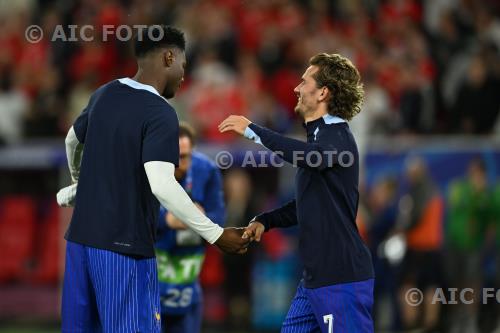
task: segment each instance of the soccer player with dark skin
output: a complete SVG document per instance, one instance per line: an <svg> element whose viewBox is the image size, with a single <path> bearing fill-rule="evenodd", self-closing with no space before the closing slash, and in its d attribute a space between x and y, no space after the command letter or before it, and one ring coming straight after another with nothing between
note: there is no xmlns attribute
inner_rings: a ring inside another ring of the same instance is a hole
<svg viewBox="0 0 500 333"><path fill-rule="evenodd" d="M294 90L298 100L295 111L304 121L307 134L307 142L286 137L254 123L242 116L231 115L218 126L221 132L233 131L254 141L277 153L286 161L297 166L295 185L295 199L277 209L257 215L250 223L244 236L259 242L265 231L277 227L299 226L299 252L304 268L303 276L282 327L281 333L306 332L346 332L373 333L372 317L374 272L369 251L361 239L355 223L359 198L358 188L359 160L357 147L347 122L361 110L363 90L358 71L348 59L340 55L323 53L312 57L300 83Z"/></svg>
<svg viewBox="0 0 500 333"><path fill-rule="evenodd" d="M175 95L183 80L186 63L184 34L177 29L159 25L149 27L136 35L134 49L138 65L137 74L132 78L123 78L106 83L93 93L87 106L78 117L68 132L65 142L68 165L73 183L69 190L58 193L58 203L63 206L74 205L71 221L65 236L67 243L61 312L62 332L161 332L161 323L159 289L155 247L157 219L160 204L183 220L187 226L210 243L229 253L246 253L249 239L242 239L243 229L231 228L225 229L213 222L199 210L175 178L175 168L179 163L179 122L176 112L166 99Z"/></svg>
<svg viewBox="0 0 500 333"><path fill-rule="evenodd" d="M138 70L136 74L133 78L134 80L154 87L167 99L173 98L184 80L184 74L186 63L185 51L175 47L173 47L163 49L159 52L153 52L138 60ZM224 252L242 254L246 252L247 248L246 242L241 240L242 229L232 228L226 228L221 236L214 244Z"/></svg>

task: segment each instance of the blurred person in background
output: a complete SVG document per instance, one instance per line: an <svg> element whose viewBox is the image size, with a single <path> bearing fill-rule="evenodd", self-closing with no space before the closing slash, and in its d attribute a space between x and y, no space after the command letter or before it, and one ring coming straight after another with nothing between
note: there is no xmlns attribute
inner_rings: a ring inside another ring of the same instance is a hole
<svg viewBox="0 0 500 333"><path fill-rule="evenodd" d="M431 304L436 288L441 287L442 271L441 249L443 236L442 228L444 213L444 204L436 186L429 175L425 161L419 157L411 157L407 160L406 169L406 177L408 181L408 192L400 199L397 226L402 231L406 238L407 248L403 261L401 273L400 302L404 329L422 328L430 332L436 329L439 322L440 304ZM423 303L417 306L410 304L407 299L407 292L413 288L419 288L424 296Z"/></svg>
<svg viewBox="0 0 500 333"><path fill-rule="evenodd" d="M219 125L220 132L233 131L254 141L279 154L286 161L298 167L295 184L295 199L281 207L258 215L251 221L245 232L249 239L260 241L262 234L271 229L299 226L299 250L304 267L303 276L282 327L282 332L331 332L336 331L373 332L372 316L374 275L371 257L368 249L362 240L355 222L359 200L358 184L359 174L359 157L356 143L347 122L360 112L363 96L363 89L359 72L350 60L338 54L321 53L312 57L300 83L294 90L298 100L294 111L303 119L307 135L307 142L286 137L252 122L242 116L230 116ZM340 158L343 153L350 155L350 162L345 164ZM336 156L328 158L327 154L333 152ZM302 154L302 159L295 157Z"/></svg>
<svg viewBox="0 0 500 333"><path fill-rule="evenodd" d="M57 136L61 133L60 122L62 123L64 111L63 108L63 100L60 91L61 79L55 67L49 67L39 81L38 89L30 110L24 120L24 132L26 137L53 137Z"/></svg>
<svg viewBox="0 0 500 333"><path fill-rule="evenodd" d="M224 256L224 265L226 269L226 278L224 284L224 288L227 305L228 317L226 320L226 326L235 329L244 329L249 326L251 311L251 306L250 302L251 296L251 267L252 259L250 254L243 257ZM256 196L256 187L247 171L243 169L234 168L225 173L224 184L226 198L227 226L236 227L241 227L246 226L248 222L256 213L252 196Z"/></svg>
<svg viewBox="0 0 500 333"><path fill-rule="evenodd" d="M191 119L190 121L204 140L212 142L220 142L229 138L225 135L221 135L217 129L217 125L232 112L238 112L246 115L246 106L241 92L238 86L237 78L234 71L218 59L214 50L208 49L202 52L198 65L192 73L193 83L185 94L186 103L190 113Z"/></svg>
<svg viewBox="0 0 500 333"><path fill-rule="evenodd" d="M485 276L483 265L488 246L493 245L488 241L487 230L492 227L498 217L494 193L494 189L488 185L487 172L485 163L480 157L471 161L468 167L467 176L462 179L458 179L449 184L448 197L448 211L445 237L446 251L446 262L447 282L449 287L461 290L468 288L473 289L474 300L473 304L464 304L460 303L449 308L450 314L448 320L451 333L473 333L478 331L477 317L480 297L480 289L483 284Z"/></svg>
<svg viewBox="0 0 500 333"><path fill-rule="evenodd" d="M68 95L68 99L66 116L65 123L68 124L67 128L71 126L73 120L77 118L81 111L86 105L87 102L93 91L94 87L96 83L96 78L90 71L87 76L82 80L77 83L71 90Z"/></svg>
<svg viewBox="0 0 500 333"><path fill-rule="evenodd" d="M474 134L490 134L494 127L500 111L500 82L499 77L494 76L496 73L490 71L484 59L479 54L471 59L468 69L466 78L460 86L455 104L453 108L453 122L455 125L455 130L463 133Z"/></svg>
<svg viewBox="0 0 500 333"><path fill-rule="evenodd" d="M203 308L202 291L198 280L205 253L205 244L202 238L196 233L188 228L185 223L165 208L161 207L159 219L159 236L155 246L158 268L163 332L176 333L196 333L201 332ZM223 226L225 210L221 174L213 162L205 155L193 150L195 143L195 133L191 126L185 123L179 123L179 166L175 171L175 177L185 190L199 209L213 221Z"/></svg>
<svg viewBox="0 0 500 333"><path fill-rule="evenodd" d="M402 122L402 132L406 134L413 134L429 132L433 125L433 120L432 109L428 106L433 103L429 103L430 97L428 83L425 77L419 75L417 67L413 59L408 59L400 76L401 84L401 92L399 110Z"/></svg>
<svg viewBox="0 0 500 333"><path fill-rule="evenodd" d="M23 132L23 118L28 113L29 103L28 99L23 92L16 88L12 70L6 68L1 71L0 76L0 145L17 143L21 141Z"/></svg>
<svg viewBox="0 0 500 333"><path fill-rule="evenodd" d="M387 257L386 248L387 241L394 231L397 217L397 196L398 184L395 178L389 177L378 180L369 193L368 204L368 223L367 227L368 241L368 245L372 255L376 278L374 292L374 318L376 330L392 328L397 322L397 318L393 317L397 312L397 291L396 270L392 261Z"/></svg>
<svg viewBox="0 0 500 333"><path fill-rule="evenodd" d="M357 142L360 162L360 179L363 179L364 173L366 168L365 161L365 156L368 152L369 142L376 136L385 135L395 128L395 118L390 106L388 93L376 82L373 71L369 71L363 78L364 90L365 94L361 112L348 123Z"/></svg>

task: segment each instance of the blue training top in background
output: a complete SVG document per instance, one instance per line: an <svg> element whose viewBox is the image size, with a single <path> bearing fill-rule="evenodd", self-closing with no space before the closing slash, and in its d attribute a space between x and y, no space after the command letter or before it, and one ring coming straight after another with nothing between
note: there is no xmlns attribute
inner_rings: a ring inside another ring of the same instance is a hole
<svg viewBox="0 0 500 333"><path fill-rule="evenodd" d="M167 314L185 314L191 306L200 302L202 298L202 294L198 279L205 253L205 244L201 237L191 230L175 230L168 227L165 221L167 210L161 206L158 222L158 240L156 244L156 249L162 313ZM221 174L215 164L206 156L197 152L192 153L192 163L184 178L179 181L194 202L200 204L204 209L207 216L214 222L222 226L225 218L225 208L223 195Z"/></svg>

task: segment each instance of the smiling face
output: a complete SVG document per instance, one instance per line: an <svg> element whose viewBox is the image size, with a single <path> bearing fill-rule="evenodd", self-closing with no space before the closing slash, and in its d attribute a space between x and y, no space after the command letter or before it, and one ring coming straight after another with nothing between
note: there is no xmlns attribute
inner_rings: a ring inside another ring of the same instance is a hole
<svg viewBox="0 0 500 333"><path fill-rule="evenodd" d="M166 84L164 89L162 93L162 96L168 99L173 98L184 80L184 74L186 65L186 61L185 52L177 48L175 48L166 50L164 54L166 66L165 68Z"/></svg>
<svg viewBox="0 0 500 333"><path fill-rule="evenodd" d="M324 99L323 93L325 94L324 88L318 88L317 83L313 76L318 70L319 70L317 66L309 66L306 70L302 77L300 84L294 89L294 91L298 98L298 101L294 111L298 114L303 118L310 116L318 109L319 105Z"/></svg>

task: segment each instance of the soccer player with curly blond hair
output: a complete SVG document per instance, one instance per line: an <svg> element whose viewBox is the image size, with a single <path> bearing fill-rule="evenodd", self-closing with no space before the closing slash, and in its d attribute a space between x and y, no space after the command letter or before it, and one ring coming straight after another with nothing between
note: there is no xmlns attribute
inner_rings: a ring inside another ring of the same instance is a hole
<svg viewBox="0 0 500 333"><path fill-rule="evenodd" d="M299 250L304 268L303 277L282 328L283 333L303 332L354 332L358 333L373 332L372 316L374 274L370 253L361 238L355 223L359 198L358 188L359 162L357 146L347 123L360 111L363 98L363 88L359 72L349 60L341 55L321 53L312 57L300 83L294 90L299 100L294 111L303 118L307 134L307 142L288 138L256 124L241 116L230 116L219 125L221 132L234 131L263 145L297 167L295 199L280 208L256 216L246 229L246 237L259 242L264 231L274 228L299 225Z"/></svg>

